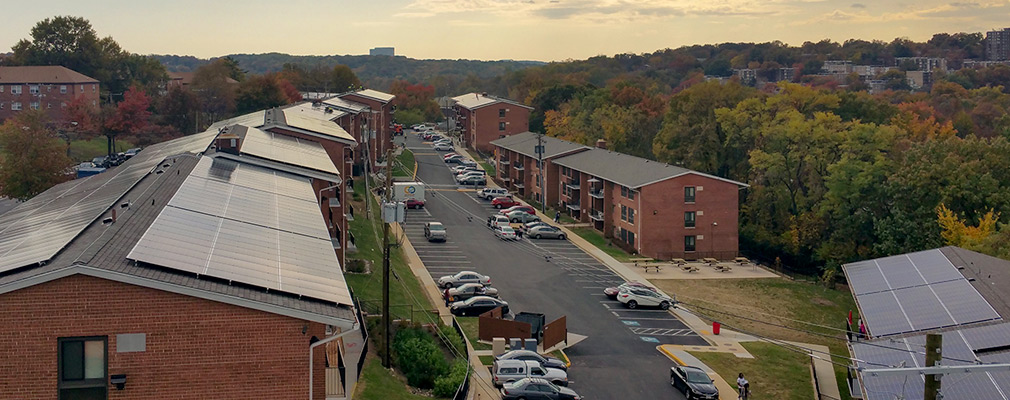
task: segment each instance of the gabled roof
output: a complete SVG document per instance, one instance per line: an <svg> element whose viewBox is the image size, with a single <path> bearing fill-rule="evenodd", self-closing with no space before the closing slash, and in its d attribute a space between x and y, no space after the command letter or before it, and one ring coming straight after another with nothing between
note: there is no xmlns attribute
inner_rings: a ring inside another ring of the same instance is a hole
<svg viewBox="0 0 1010 400"><path fill-rule="evenodd" d="M9 66L5 67L0 67L0 84L33 83L98 83L98 80L87 76L62 66Z"/></svg>
<svg viewBox="0 0 1010 400"><path fill-rule="evenodd" d="M344 94L354 94L371 99L385 103L392 101L395 97L395 95L390 94L371 89L363 89L350 93Z"/></svg>
<svg viewBox="0 0 1010 400"><path fill-rule="evenodd" d="M589 150L555 159L553 163L592 175L634 189L654 183L690 174L702 176L734 184L744 188L749 186L746 184L684 168L625 154L598 148L593 148Z"/></svg>
<svg viewBox="0 0 1010 400"><path fill-rule="evenodd" d="M277 126L277 123L301 130L323 135L333 139L341 140L355 145L357 142L355 138L334 122L304 114L301 110L283 109L275 109L269 111L266 118L268 122L264 126L268 128L273 126ZM274 118L271 123L271 113Z"/></svg>
<svg viewBox="0 0 1010 400"><path fill-rule="evenodd" d="M233 125L225 128L222 132L241 136L240 157L224 152L215 152L213 156L229 158L235 160L332 182L340 182L340 173L333 163L325 149L317 142L297 138L240 125Z"/></svg>
<svg viewBox="0 0 1010 400"><path fill-rule="evenodd" d="M344 111L354 113L359 113L368 109L367 105L355 102L338 97L333 97L322 101L324 105Z"/></svg>
<svg viewBox="0 0 1010 400"><path fill-rule="evenodd" d="M330 121L333 121L351 113L342 110L336 107L331 107L325 106L320 103L317 106L310 102L302 102L285 107L285 109L297 110L313 117Z"/></svg>
<svg viewBox="0 0 1010 400"><path fill-rule="evenodd" d="M505 103L533 110L533 107L527 106L512 100L490 96L478 93L469 93L464 95L458 96L452 98L456 103L458 105L464 108L472 110L499 103Z"/></svg>
<svg viewBox="0 0 1010 400"><path fill-rule="evenodd" d="M517 134L508 136L490 142L491 145L499 147L522 154L528 157L536 158L540 157L535 153L535 148L538 143L538 136L543 136L542 142L544 147L543 158L550 158L579 151L591 150L591 147L531 132L524 132Z"/></svg>

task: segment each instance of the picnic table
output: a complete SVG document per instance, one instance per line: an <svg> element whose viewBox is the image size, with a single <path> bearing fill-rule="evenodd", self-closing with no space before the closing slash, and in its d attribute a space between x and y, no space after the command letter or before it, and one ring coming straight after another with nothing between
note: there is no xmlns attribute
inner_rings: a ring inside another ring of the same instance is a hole
<svg viewBox="0 0 1010 400"><path fill-rule="evenodd" d="M680 265L682 266L688 263L687 262L685 259L681 258L675 258L671 260L672 263L676 265Z"/></svg>
<svg viewBox="0 0 1010 400"><path fill-rule="evenodd" d="M628 260L632 262L633 262L636 267L641 266L639 265L650 262L654 260L651 258L632 258Z"/></svg>
<svg viewBox="0 0 1010 400"><path fill-rule="evenodd" d="M745 265L750 263L750 261L748 258L744 257L736 257L734 260L734 262L740 265Z"/></svg>
<svg viewBox="0 0 1010 400"><path fill-rule="evenodd" d="M717 259L713 258L704 258L701 260L705 263L712 265L718 264L719 261Z"/></svg>
<svg viewBox="0 0 1010 400"><path fill-rule="evenodd" d="M686 272L698 272L699 270L699 268L695 266L691 265L683 264L685 265L681 265L681 268Z"/></svg>
<svg viewBox="0 0 1010 400"><path fill-rule="evenodd" d="M714 265L714 269L720 272L730 272L732 271L732 267L723 265Z"/></svg>
<svg viewBox="0 0 1010 400"><path fill-rule="evenodd" d="M661 272L662 268L662 264L641 264L643 265L639 265L644 269L646 273L648 273L650 269L654 269L657 273Z"/></svg>

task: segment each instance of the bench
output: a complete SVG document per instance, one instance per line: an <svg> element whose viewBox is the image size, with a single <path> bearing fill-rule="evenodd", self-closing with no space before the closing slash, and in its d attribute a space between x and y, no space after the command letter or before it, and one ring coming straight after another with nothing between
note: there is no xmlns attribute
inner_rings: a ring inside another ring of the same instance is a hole
<svg viewBox="0 0 1010 400"><path fill-rule="evenodd" d="M648 273L650 269L654 269L657 273L661 272L662 268L662 264L643 264L639 266L644 269L646 273Z"/></svg>

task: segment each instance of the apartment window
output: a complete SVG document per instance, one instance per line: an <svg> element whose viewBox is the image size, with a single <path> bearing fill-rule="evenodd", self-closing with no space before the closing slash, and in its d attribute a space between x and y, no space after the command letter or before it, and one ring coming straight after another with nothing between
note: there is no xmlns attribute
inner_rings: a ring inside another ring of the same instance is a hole
<svg viewBox="0 0 1010 400"><path fill-rule="evenodd" d="M18 111L22 110L22 106L20 102L12 102L12 106L11 110Z"/></svg>
<svg viewBox="0 0 1010 400"><path fill-rule="evenodd" d="M619 235L621 240L626 242L627 241L627 237L628 231L623 228L622 227L619 231Z"/></svg>
<svg viewBox="0 0 1010 400"><path fill-rule="evenodd" d="M692 252L696 251L696 236L692 235L688 236L685 236L685 252Z"/></svg>
<svg viewBox="0 0 1010 400"><path fill-rule="evenodd" d="M694 203L696 198L695 196L696 192L696 188L691 186L687 187L685 187L684 192L684 199L685 203Z"/></svg>
<svg viewBox="0 0 1010 400"><path fill-rule="evenodd" d="M52 103L48 102L47 103L47 109L51 109L52 107Z"/></svg>
<svg viewBox="0 0 1010 400"><path fill-rule="evenodd" d="M88 338L59 338L58 343L58 386L60 399L106 399L107 395L107 337L90 337Z"/></svg>
<svg viewBox="0 0 1010 400"><path fill-rule="evenodd" d="M0 93L3 93L4 91L4 85L0 85Z"/></svg>
<svg viewBox="0 0 1010 400"><path fill-rule="evenodd" d="M500 122L499 125L499 131L504 131L506 127L506 123L504 122Z"/></svg>
<svg viewBox="0 0 1010 400"><path fill-rule="evenodd" d="M12 85L11 88L11 94L15 95L19 95L22 93L22 89L21 85Z"/></svg>
<svg viewBox="0 0 1010 400"><path fill-rule="evenodd" d="M635 211L634 209L629 207L628 210L628 222L632 224L636 223L635 222Z"/></svg>
<svg viewBox="0 0 1010 400"><path fill-rule="evenodd" d="M696 212L692 211L687 211L689 212L685 212L685 228L694 228L696 225Z"/></svg>
<svg viewBox="0 0 1010 400"><path fill-rule="evenodd" d="M40 93L40 89L39 85L29 85L29 89L30 93L31 94L35 95Z"/></svg>
<svg viewBox="0 0 1010 400"><path fill-rule="evenodd" d="M97 92L97 84L93 84L92 86L93 92Z"/></svg>
<svg viewBox="0 0 1010 400"><path fill-rule="evenodd" d="M621 186L621 197L627 197L628 195L627 187L623 186Z"/></svg>
<svg viewBox="0 0 1010 400"><path fill-rule="evenodd" d="M84 85L82 85L84 84L80 85L80 92L83 92L84 90Z"/></svg>
<svg viewBox="0 0 1010 400"><path fill-rule="evenodd" d="M51 92L52 90L52 85L50 84L51 85L47 85L47 92Z"/></svg>
<svg viewBox="0 0 1010 400"><path fill-rule="evenodd" d="M501 118L505 118L506 110L507 109L502 108L500 109L499 110L499 117Z"/></svg>
<svg viewBox="0 0 1010 400"><path fill-rule="evenodd" d="M622 205L621 208L621 220L623 221L627 221L628 208L626 206Z"/></svg>
<svg viewBox="0 0 1010 400"><path fill-rule="evenodd" d="M5 104L7 103L3 102L0 102L0 110L4 110L5 108Z"/></svg>
<svg viewBox="0 0 1010 400"><path fill-rule="evenodd" d="M635 244L635 236L634 232L630 232L630 230L627 234L627 242L630 246L634 246Z"/></svg>
<svg viewBox="0 0 1010 400"><path fill-rule="evenodd" d="M30 103L30 108L33 110L38 110L40 106L40 102L36 101L34 101Z"/></svg>
<svg viewBox="0 0 1010 400"><path fill-rule="evenodd" d="M628 199L634 200L635 197L635 193L633 189L627 187Z"/></svg>
<svg viewBox="0 0 1010 400"><path fill-rule="evenodd" d="M61 102L61 109L66 109L67 107L67 103L65 102Z"/></svg>
<svg viewBox="0 0 1010 400"><path fill-rule="evenodd" d="M60 88L60 93L62 94L66 94L67 92L67 85L61 85Z"/></svg>

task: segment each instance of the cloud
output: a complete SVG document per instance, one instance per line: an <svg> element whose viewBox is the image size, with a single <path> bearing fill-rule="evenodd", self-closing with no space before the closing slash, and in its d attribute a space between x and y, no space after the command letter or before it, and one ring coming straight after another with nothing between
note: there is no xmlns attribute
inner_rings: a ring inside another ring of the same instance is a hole
<svg viewBox="0 0 1010 400"><path fill-rule="evenodd" d="M849 7L854 8L865 9L866 7L867 6L861 3L854 3Z"/></svg>
<svg viewBox="0 0 1010 400"><path fill-rule="evenodd" d="M641 23L650 20L690 16L763 16L793 13L811 4L822 3L827 0L710 0L706 1L692 0L459 0L455 1L441 0L414 0L406 6L395 16L476 13L483 15L509 16L529 19L534 18L556 21L561 20L582 20L598 23L625 23L630 22Z"/></svg>

